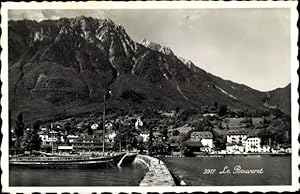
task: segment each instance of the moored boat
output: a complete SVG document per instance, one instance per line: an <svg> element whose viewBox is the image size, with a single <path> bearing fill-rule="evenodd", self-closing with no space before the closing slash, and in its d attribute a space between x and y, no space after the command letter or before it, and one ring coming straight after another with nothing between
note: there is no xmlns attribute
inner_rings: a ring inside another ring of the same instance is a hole
<svg viewBox="0 0 300 194"><path fill-rule="evenodd" d="M120 166L124 166L131 165L134 161L137 155L137 153L130 152L128 153L125 155L124 154L124 158L120 159L123 160L119 162L120 164Z"/></svg>
<svg viewBox="0 0 300 194"><path fill-rule="evenodd" d="M93 157L87 156L66 156L44 157L11 157L9 160L9 164L12 166L28 167L33 168L108 168L115 167L118 163L123 157L126 153L119 153L121 154L117 154L110 156Z"/></svg>

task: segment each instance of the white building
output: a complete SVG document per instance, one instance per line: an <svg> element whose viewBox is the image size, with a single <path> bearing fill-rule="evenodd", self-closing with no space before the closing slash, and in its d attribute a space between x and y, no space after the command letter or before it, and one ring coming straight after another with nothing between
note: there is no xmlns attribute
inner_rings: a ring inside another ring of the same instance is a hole
<svg viewBox="0 0 300 194"><path fill-rule="evenodd" d="M262 151L261 146L261 139L258 137L248 137L246 143L246 147L245 151L248 153L258 153Z"/></svg>
<svg viewBox="0 0 300 194"><path fill-rule="evenodd" d="M149 138L150 134L146 132L142 133L140 133L140 135L143 139L143 142L147 142Z"/></svg>
<svg viewBox="0 0 300 194"><path fill-rule="evenodd" d="M67 137L66 137L69 143L72 143L76 141L79 137L78 135L67 135Z"/></svg>
<svg viewBox="0 0 300 194"><path fill-rule="evenodd" d="M114 142L114 138L116 137L116 134L114 130L113 132L109 133L106 135L105 134L105 138L106 142Z"/></svg>
<svg viewBox="0 0 300 194"><path fill-rule="evenodd" d="M271 149L269 145L265 145L261 146L261 152L264 153L270 153L271 151Z"/></svg>
<svg viewBox="0 0 300 194"><path fill-rule="evenodd" d="M190 140L194 142L200 141L204 148L205 147L209 147L211 149L214 147L213 142L213 136L211 132L207 131L199 131L201 132L195 131L197 132L192 132L191 134L191 138Z"/></svg>
<svg viewBox="0 0 300 194"><path fill-rule="evenodd" d="M105 124L105 129L109 130L108 131L112 130L113 124L110 122L109 122Z"/></svg>
<svg viewBox="0 0 300 194"><path fill-rule="evenodd" d="M211 147L207 146L202 146L204 147L200 147L200 151L209 153L212 152L212 151Z"/></svg>
<svg viewBox="0 0 300 194"><path fill-rule="evenodd" d="M43 131L47 131L48 129L45 127L43 127L39 130Z"/></svg>
<svg viewBox="0 0 300 194"><path fill-rule="evenodd" d="M206 113L202 115L205 117L216 117L217 115L217 113Z"/></svg>
<svg viewBox="0 0 300 194"><path fill-rule="evenodd" d="M226 141L227 139L226 148L226 152L229 154L237 154L245 152L246 142L247 142L248 132L244 130L230 130L227 132Z"/></svg>
<svg viewBox="0 0 300 194"><path fill-rule="evenodd" d="M91 129L94 130L98 129L99 125L96 123L95 123L91 125Z"/></svg>
<svg viewBox="0 0 300 194"><path fill-rule="evenodd" d="M248 132L244 130L229 130L226 137L227 143L232 144L242 144L244 147L246 144L247 139L248 135Z"/></svg>
<svg viewBox="0 0 300 194"><path fill-rule="evenodd" d="M226 146L226 153L229 154L239 154L244 153L245 149L244 145L241 143L227 143Z"/></svg>
<svg viewBox="0 0 300 194"><path fill-rule="evenodd" d="M39 136L40 137L42 141L42 145L51 145L52 143L56 143L58 139L58 132L51 130L53 131L51 131L48 133L40 133Z"/></svg>
<svg viewBox="0 0 300 194"><path fill-rule="evenodd" d="M136 122L135 123L135 129L138 129L143 126L143 123L140 117L138 117Z"/></svg>
<svg viewBox="0 0 300 194"><path fill-rule="evenodd" d="M285 152L291 154L292 152L292 151L291 147L289 147L285 149Z"/></svg>
<svg viewBox="0 0 300 194"><path fill-rule="evenodd" d="M73 146L58 146L58 151L61 152L68 152L73 151Z"/></svg>

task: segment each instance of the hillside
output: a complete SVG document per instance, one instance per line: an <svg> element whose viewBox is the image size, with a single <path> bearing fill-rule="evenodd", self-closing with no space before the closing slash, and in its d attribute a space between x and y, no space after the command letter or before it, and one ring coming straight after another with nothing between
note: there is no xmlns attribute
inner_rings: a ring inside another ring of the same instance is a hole
<svg viewBox="0 0 300 194"><path fill-rule="evenodd" d="M39 22L26 20L18 21L9 21L9 106L13 120L20 111L24 112L25 121L31 122L37 119L44 120L53 120L78 115L101 112L103 108L103 95L107 96L107 105L112 111L121 110L128 110L134 107L142 109L148 107L163 109L173 109L177 107L192 107L196 108L205 105L211 105L215 102L226 104L232 109L246 109L254 111L258 109L266 109L275 104L289 115L290 93L288 89L280 89L267 93L258 91L244 85L238 84L228 80L224 80L201 69L191 62L176 55L171 49L147 40L138 43L130 38L123 27L108 19L97 19L82 16L70 19L46 20Z"/></svg>
<svg viewBox="0 0 300 194"><path fill-rule="evenodd" d="M267 97L265 103L264 102L265 107L266 105L272 108L272 107L275 108L275 107L280 109L284 112L286 113L290 113L291 111L291 101L286 98L289 97L290 99L291 93L291 84L288 84L287 86L283 88L279 88L269 92L268 94L267 92Z"/></svg>

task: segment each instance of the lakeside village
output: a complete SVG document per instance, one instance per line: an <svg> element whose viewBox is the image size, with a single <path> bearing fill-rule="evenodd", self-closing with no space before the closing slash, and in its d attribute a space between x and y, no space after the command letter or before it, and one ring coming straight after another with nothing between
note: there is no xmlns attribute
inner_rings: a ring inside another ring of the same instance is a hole
<svg viewBox="0 0 300 194"><path fill-rule="evenodd" d="M157 110L146 108L141 112L135 109L133 111L125 113L108 113L104 123L102 115L90 115L87 117L75 118L75 117L53 122L42 123L37 121L31 125L25 126L23 119L23 114L19 113L15 122L15 126L10 129L10 154L12 155L28 153L33 155L36 151L44 153L64 155L68 155L72 154L79 155L89 154L98 155L106 153L132 151L150 155L179 156L221 156L238 154L247 155L253 154L286 155L291 154L291 132L290 117L281 112L279 109L272 109L265 111L257 111L253 114L247 110L239 111L232 111L225 105L219 105L216 103L212 106L204 106L200 110L192 109L180 109L167 111Z"/></svg>

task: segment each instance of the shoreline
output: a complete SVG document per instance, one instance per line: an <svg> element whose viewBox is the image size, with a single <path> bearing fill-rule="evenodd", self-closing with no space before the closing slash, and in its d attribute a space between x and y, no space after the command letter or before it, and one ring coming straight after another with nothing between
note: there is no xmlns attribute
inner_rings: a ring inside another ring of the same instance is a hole
<svg viewBox="0 0 300 194"><path fill-rule="evenodd" d="M200 158L217 158L234 157L236 156L241 157L284 157L291 156L291 154L287 153L254 153L250 153L252 154L246 153L248 154L200 154L193 156L175 155L164 155L164 157L173 158L191 157Z"/></svg>
<svg viewBox="0 0 300 194"><path fill-rule="evenodd" d="M170 171L167 167L165 163L163 161L156 158L145 155L142 155L138 154L136 158L136 162L139 162L146 166L148 169L144 177L140 183L139 186L176 186L175 180Z"/></svg>

